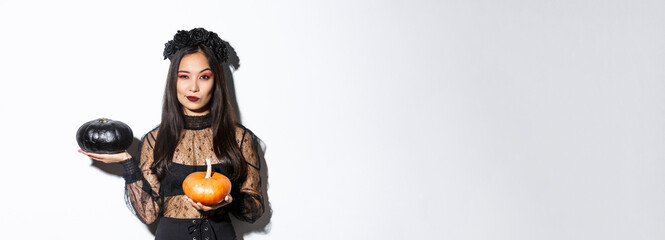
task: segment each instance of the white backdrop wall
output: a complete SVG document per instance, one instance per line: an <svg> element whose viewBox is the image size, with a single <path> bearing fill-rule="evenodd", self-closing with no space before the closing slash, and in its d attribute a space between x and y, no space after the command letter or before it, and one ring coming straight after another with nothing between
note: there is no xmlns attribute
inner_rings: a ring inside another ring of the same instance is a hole
<svg viewBox="0 0 665 240"><path fill-rule="evenodd" d="M1 235L34 239L59 239L93 237L97 239L151 239L153 234L128 211L123 200L123 179L116 174L117 166L92 165L92 161L78 153L74 135L81 123L103 116L128 122L138 138L158 124L168 61L161 60L163 45L177 30L203 27L216 32L231 43L240 57L240 68L234 72L235 90L243 122L265 141L271 211L258 227L238 224L248 239L665 239L665 57L665 1L616 0L604 1L339 1L77 1L55 1L0 1L0 68L2 75L0 138L2 154L3 210L0 222Z"/></svg>

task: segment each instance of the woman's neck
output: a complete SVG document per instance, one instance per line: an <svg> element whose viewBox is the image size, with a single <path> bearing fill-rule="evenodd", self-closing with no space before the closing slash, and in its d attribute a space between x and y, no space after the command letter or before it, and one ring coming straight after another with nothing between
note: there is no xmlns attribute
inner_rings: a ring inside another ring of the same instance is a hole
<svg viewBox="0 0 665 240"><path fill-rule="evenodd" d="M200 111L194 111L187 109L186 110L183 106L183 114L189 116L202 116L207 115L211 112L210 111L209 109L204 110L199 112Z"/></svg>

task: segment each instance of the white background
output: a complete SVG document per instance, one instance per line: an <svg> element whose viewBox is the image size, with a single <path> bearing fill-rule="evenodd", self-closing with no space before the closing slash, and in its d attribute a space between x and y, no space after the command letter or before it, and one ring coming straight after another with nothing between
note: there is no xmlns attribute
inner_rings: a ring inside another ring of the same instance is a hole
<svg viewBox="0 0 665 240"><path fill-rule="evenodd" d="M526 1L161 1L4 1L0 2L0 71L2 75L0 133L3 208L0 218L1 236L41 239L93 238L98 239L151 239L154 235L127 210L123 198L123 179L92 164L91 160L76 152L75 132L83 122L105 116L131 125L137 139L158 124L168 60L162 60L163 45L178 30L202 27L216 32L232 44L240 58L240 68L234 73L235 87L243 123L265 141L270 203L273 213L243 239L665 239L665 1L610 0Z"/></svg>

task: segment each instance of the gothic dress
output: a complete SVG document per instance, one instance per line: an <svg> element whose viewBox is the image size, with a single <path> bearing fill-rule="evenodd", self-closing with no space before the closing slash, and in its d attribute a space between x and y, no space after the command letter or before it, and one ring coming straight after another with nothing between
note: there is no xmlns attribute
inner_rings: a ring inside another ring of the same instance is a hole
<svg viewBox="0 0 665 240"><path fill-rule="evenodd" d="M153 161L153 149L156 138L159 132L159 128L155 128L142 138L138 155L122 163L125 172L123 176L126 182L125 193L125 199L131 211L143 222L148 224L159 220L155 236L156 240L184 239L199 240L211 240L236 239L235 233L229 217L229 212L239 219L248 222L253 222L260 217L264 209L261 192L260 163L257 150L259 146L256 136L250 131L241 125L236 126L235 137L247 164L247 178L241 182L234 182L231 194L233 198L232 203L208 212L196 210L186 199L181 184L188 174L199 171L206 171L205 159L211 159L213 171L228 176L228 171L222 164L221 160L216 157L212 145L213 134L210 115L204 116L185 116L185 130L175 150L171 164L164 178L160 181L150 168Z"/></svg>

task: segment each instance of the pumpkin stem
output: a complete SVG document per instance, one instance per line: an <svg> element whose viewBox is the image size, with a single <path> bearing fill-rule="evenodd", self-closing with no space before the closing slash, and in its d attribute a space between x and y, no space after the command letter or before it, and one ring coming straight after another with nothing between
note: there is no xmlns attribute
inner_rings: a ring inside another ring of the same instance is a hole
<svg viewBox="0 0 665 240"><path fill-rule="evenodd" d="M106 118L102 118L101 121L101 123L107 123L107 119Z"/></svg>
<svg viewBox="0 0 665 240"><path fill-rule="evenodd" d="M206 159L207 170L206 173L205 178L207 179L211 177L211 162L207 157Z"/></svg>

